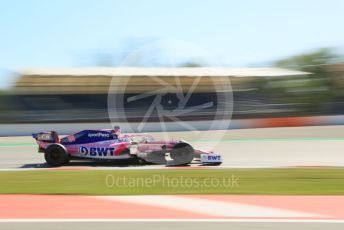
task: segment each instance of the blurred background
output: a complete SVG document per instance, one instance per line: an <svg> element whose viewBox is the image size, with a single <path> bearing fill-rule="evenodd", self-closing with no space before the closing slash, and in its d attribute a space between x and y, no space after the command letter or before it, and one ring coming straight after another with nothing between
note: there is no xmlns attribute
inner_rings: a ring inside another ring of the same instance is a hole
<svg viewBox="0 0 344 230"><path fill-rule="evenodd" d="M110 83L118 85L116 93L129 97L156 90L160 85L150 77L163 77L164 81L171 81L176 77L192 79L202 78L185 108L192 107L213 99L217 103L232 103L232 101L218 101L214 99L219 92L213 89L213 85L220 84L224 78L230 80L232 86L227 90L233 94L233 106L222 112L235 119L243 119L335 115L344 115L344 32L341 28L344 17L342 13L344 2L339 0L321 1L290 1L276 2L271 0L255 1L150 1L66 1L46 2L32 1L0 1L0 89L0 123L7 124L29 123L108 122L108 95ZM130 105L120 104L115 108L121 112L111 119L141 121L153 99L149 97ZM180 115L181 120L208 120L214 117L216 110L212 107ZM131 78L125 89L121 91L120 80ZM169 111L178 106L168 101L164 108ZM185 89L191 86L190 80L185 80L180 83ZM151 116L151 121L159 121L158 117Z"/></svg>

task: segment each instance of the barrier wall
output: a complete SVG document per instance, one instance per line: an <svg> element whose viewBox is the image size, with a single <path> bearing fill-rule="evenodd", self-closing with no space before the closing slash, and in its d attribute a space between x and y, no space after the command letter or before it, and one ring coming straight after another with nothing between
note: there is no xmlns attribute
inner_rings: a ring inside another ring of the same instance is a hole
<svg viewBox="0 0 344 230"><path fill-rule="evenodd" d="M256 128L279 127L313 126L332 125L344 125L344 115L338 116L323 116L301 117L268 118L252 119L238 119L230 121L230 126L224 127L222 122L218 121L189 121L188 124L193 127L197 127L197 130L209 130L209 122L214 122L212 125L213 129L235 129ZM55 130L61 134L66 134L73 133L80 130L87 129L93 129L110 128L112 127L110 123L53 123L55 124L48 123L44 124L0 124L0 136L21 136L30 135L35 132ZM149 123L146 123L141 132L156 132L163 131L160 123L156 122ZM165 122L166 130L171 131L191 131L188 128L180 124L173 122ZM115 125L121 125L123 132L132 132L132 128L136 128L141 124L137 123L118 123Z"/></svg>

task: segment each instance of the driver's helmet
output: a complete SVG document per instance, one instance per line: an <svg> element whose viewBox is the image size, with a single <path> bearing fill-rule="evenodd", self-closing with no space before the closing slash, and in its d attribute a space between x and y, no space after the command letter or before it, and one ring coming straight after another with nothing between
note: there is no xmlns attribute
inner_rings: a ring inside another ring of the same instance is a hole
<svg viewBox="0 0 344 230"><path fill-rule="evenodd" d="M112 132L112 133L117 135L119 137L121 134L121 130L120 126L115 126Z"/></svg>

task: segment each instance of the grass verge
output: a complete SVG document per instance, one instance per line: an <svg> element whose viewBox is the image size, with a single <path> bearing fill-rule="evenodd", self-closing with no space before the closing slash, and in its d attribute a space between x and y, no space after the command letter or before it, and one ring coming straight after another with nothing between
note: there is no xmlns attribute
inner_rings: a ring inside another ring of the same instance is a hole
<svg viewBox="0 0 344 230"><path fill-rule="evenodd" d="M288 168L286 169L218 169L214 170L202 169L135 170L48 170L26 171L16 171L0 172L0 194L76 194L99 195L119 195L124 194L129 195L156 194L263 194L286 195L344 195L344 168Z"/></svg>

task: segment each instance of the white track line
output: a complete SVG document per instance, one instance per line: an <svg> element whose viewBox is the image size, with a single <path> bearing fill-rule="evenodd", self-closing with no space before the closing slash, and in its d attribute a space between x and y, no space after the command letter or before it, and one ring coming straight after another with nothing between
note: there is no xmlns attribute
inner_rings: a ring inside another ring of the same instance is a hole
<svg viewBox="0 0 344 230"><path fill-rule="evenodd" d="M19 171L42 170L73 170L77 169L82 170L107 170L111 171L122 170L162 170L160 169L167 170L200 169L210 169L214 170L225 169L262 169L285 168L300 168L304 167L308 168L315 167L344 167L342 166L325 165L321 166L317 165L309 166L304 166L292 165L288 166L282 165L278 166L258 166L260 165L255 166L249 165L250 166L245 165L237 166L201 166L195 165L197 166L183 167L177 167L155 166L136 166L130 167L132 166L124 167L109 167L95 166L97 167L89 166L71 166L55 168L0 168L0 171Z"/></svg>
<svg viewBox="0 0 344 230"><path fill-rule="evenodd" d="M214 217L233 217L256 218L321 218L328 217L310 213L268 207L262 206L243 204L231 202L219 201L204 199L189 197L154 195L144 195L142 196L97 196L97 198L102 199L137 204L148 205L163 208L168 208L182 211L186 211Z"/></svg>
<svg viewBox="0 0 344 230"><path fill-rule="evenodd" d="M82 219L53 219L0 219L0 223L13 223L40 222L44 223L45 222L92 222L236 222L259 223L337 223L344 224L344 220L330 219L272 219L264 219L260 218L250 219L86 219L88 218Z"/></svg>

